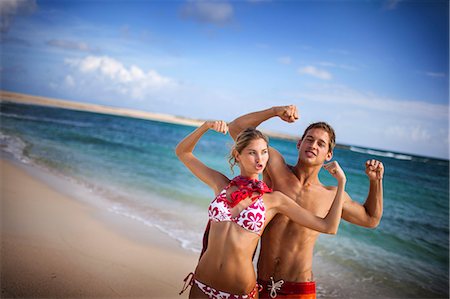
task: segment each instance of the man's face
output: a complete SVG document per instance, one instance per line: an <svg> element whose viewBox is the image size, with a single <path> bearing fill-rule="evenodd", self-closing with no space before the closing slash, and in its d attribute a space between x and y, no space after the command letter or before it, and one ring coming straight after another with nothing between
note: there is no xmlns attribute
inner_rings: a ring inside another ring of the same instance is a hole
<svg viewBox="0 0 450 299"><path fill-rule="evenodd" d="M322 129L318 128L313 128L308 131L303 139L299 141L298 147L300 160L304 163L312 165L322 165L325 161L329 161L332 157L332 152L329 152L329 146L330 142L328 133Z"/></svg>

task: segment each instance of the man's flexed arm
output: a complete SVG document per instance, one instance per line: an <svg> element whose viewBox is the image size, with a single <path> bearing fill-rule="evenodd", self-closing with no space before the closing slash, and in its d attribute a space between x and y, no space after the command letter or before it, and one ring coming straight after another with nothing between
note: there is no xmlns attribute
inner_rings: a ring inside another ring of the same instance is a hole
<svg viewBox="0 0 450 299"><path fill-rule="evenodd" d="M245 129L249 127L256 128L263 122L273 117L279 117L283 120L290 123L298 119L298 114L296 105L289 105L287 106L275 106L271 108L265 110L254 112L241 116L229 123L229 133L234 140L238 134Z"/></svg>
<svg viewBox="0 0 450 299"><path fill-rule="evenodd" d="M377 227L381 219L383 211L383 187L382 182L384 171L384 167L381 161L373 160L368 160L366 163L366 173L369 179L370 184L368 196L364 204L362 205L349 199L349 200L344 203L342 218L354 224L370 228L374 228Z"/></svg>
<svg viewBox="0 0 450 299"><path fill-rule="evenodd" d="M277 106L264 110L250 113L239 117L228 124L229 134L235 140L239 133L249 127L256 128L263 122L273 117L279 117L283 120L290 123L298 119L297 107L294 105L289 105L287 106ZM285 177L285 174L289 171L285 161L281 154L273 148L269 146L269 154L270 158L264 173L264 180L272 187L277 179Z"/></svg>

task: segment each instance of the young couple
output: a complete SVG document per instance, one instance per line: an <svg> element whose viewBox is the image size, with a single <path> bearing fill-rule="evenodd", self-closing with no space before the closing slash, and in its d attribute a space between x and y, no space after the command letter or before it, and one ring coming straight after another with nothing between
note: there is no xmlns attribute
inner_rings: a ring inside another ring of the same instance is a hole
<svg viewBox="0 0 450 299"><path fill-rule="evenodd" d="M312 273L312 261L314 244L320 232L336 234L341 217L354 224L366 227L376 227L381 219L383 207L383 196L382 181L384 170L381 162L374 160L366 161L366 173L370 182L369 193L363 205L353 201L345 191L346 177L337 161L330 162L335 144L334 130L324 122L310 124L297 144L299 157L295 166L287 165L281 154L269 145L266 136L254 128L265 120L277 116L290 123L298 119L297 108L293 105L276 107L242 116L227 125L224 121L207 121L179 143L176 149L177 156L198 178L212 188L216 196L208 208L209 223L207 233L207 240L195 271L186 278L186 287L191 286L189 298L315 298L315 284ZM238 164L241 174L231 180L221 173L208 167L195 157L193 151L201 136L210 129L226 134L228 130L235 141L229 160L231 167ZM337 187L323 186L317 176L322 166L337 180ZM261 248L257 267L258 277L251 262L261 236ZM259 174L263 174L263 181L258 180Z"/></svg>

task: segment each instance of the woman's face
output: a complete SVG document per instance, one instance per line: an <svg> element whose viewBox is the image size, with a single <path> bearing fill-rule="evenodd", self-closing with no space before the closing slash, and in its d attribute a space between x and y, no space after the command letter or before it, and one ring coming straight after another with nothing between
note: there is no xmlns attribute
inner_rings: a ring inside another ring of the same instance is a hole
<svg viewBox="0 0 450 299"><path fill-rule="evenodd" d="M245 176L254 176L259 174L263 172L269 159L269 155L268 146L265 140L261 138L253 140L243 149L241 153L237 153L236 159L239 163L239 166L241 170L241 174Z"/></svg>

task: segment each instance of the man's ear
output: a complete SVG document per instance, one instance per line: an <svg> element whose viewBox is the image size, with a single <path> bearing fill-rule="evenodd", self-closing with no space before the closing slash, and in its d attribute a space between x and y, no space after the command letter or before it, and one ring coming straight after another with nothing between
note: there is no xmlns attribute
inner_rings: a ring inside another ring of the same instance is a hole
<svg viewBox="0 0 450 299"><path fill-rule="evenodd" d="M296 146L297 148L298 149L299 149L302 141L302 139L299 139Z"/></svg>
<svg viewBox="0 0 450 299"><path fill-rule="evenodd" d="M326 156L326 159L324 160L329 161L332 159L333 155L333 151L329 152L328 152Z"/></svg>

